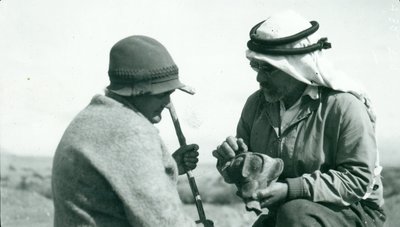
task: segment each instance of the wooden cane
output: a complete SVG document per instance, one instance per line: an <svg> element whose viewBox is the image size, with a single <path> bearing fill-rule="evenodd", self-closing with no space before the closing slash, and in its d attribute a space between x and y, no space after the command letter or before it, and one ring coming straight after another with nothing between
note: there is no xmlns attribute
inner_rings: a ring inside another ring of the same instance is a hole
<svg viewBox="0 0 400 227"><path fill-rule="evenodd" d="M196 182L191 170L187 170L186 173L192 193L193 196L195 200L195 202L199 216L200 221L196 221L196 223L202 223L206 226L213 226L213 222L209 220L207 220L200 195ZM181 147L186 145L186 140L181 128L180 125L175 109L171 101L166 107L169 111L173 122L176 133Z"/></svg>

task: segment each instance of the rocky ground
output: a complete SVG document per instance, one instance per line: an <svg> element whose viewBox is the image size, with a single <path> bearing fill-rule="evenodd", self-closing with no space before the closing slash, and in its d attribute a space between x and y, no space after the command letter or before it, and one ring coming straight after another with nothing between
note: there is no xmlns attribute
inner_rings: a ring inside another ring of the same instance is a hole
<svg viewBox="0 0 400 227"><path fill-rule="evenodd" d="M29 226L38 227L42 227L52 226L53 212L53 207L50 182L51 174L51 158L31 157L22 157L6 154L1 154L1 226L20 227ZM213 165L203 165L194 171L202 198L205 203L205 210L208 218L213 220L216 227L233 227L250 226L257 217L252 213L246 212L243 206L235 195L235 189L223 183L222 179L218 175ZM400 167L386 167L383 172L384 194L388 216L387 227L393 227L400 226ZM195 205L190 203L193 201L189 187L186 181L185 177L181 177L179 182L178 187L182 201L186 203L185 208L189 215L196 219L198 218Z"/></svg>

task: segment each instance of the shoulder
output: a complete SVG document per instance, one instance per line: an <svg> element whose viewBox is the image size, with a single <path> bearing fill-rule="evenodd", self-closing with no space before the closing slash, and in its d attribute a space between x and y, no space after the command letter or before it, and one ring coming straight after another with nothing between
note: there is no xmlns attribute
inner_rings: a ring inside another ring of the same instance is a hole
<svg viewBox="0 0 400 227"><path fill-rule="evenodd" d="M91 123L96 124L101 122L101 125L97 125L97 127L105 127L111 129L125 128L142 131L145 130L156 130L156 128L141 114L136 110L134 110L115 100L111 98L102 95L98 95L93 97L92 101L90 103L77 117L79 119L86 120L88 125Z"/></svg>
<svg viewBox="0 0 400 227"><path fill-rule="evenodd" d="M104 144L108 142L117 141L121 142L145 136L154 139L158 136L158 130L143 116L137 112L110 98L99 95L94 97L88 106L78 114L70 124L64 134L64 139L72 140L72 142L84 144L96 141L100 144Z"/></svg>
<svg viewBox="0 0 400 227"><path fill-rule="evenodd" d="M67 128L61 140L57 149L59 153L71 152L72 151L85 158L98 169L107 169L107 163L113 162L118 163L129 159L131 165L142 165L139 163L144 161L143 157L161 160L162 149L161 140L157 130L146 118L132 110L113 100L100 100L105 97L93 100L84 110L80 112Z"/></svg>
<svg viewBox="0 0 400 227"><path fill-rule="evenodd" d="M262 98L262 91L260 90L258 90L254 92L248 97L247 102L252 101L256 101Z"/></svg>
<svg viewBox="0 0 400 227"><path fill-rule="evenodd" d="M250 95L246 101L246 102L242 110L241 117L242 119L246 119L249 121L254 118L263 103L265 103L262 92L259 90L257 90L257 91Z"/></svg>
<svg viewBox="0 0 400 227"><path fill-rule="evenodd" d="M354 122L354 123L359 122L370 122L374 120L371 117L365 104L358 98L354 95L350 93L332 90L330 89L324 89L323 94L322 101L328 111L335 116L345 121Z"/></svg>
<svg viewBox="0 0 400 227"><path fill-rule="evenodd" d="M363 102L354 95L350 93L328 89L324 88L323 91L324 95L323 100L329 105L331 105L336 109L341 112L349 110L354 110L365 111L366 107Z"/></svg>
<svg viewBox="0 0 400 227"><path fill-rule="evenodd" d="M254 109L256 108L264 101L262 92L261 90L257 90L247 98L245 105L245 109Z"/></svg>

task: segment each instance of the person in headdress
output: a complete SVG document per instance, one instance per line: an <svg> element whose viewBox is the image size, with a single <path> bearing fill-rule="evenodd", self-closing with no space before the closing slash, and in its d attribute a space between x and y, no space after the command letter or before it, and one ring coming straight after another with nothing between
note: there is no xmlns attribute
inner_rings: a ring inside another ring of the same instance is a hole
<svg viewBox="0 0 400 227"><path fill-rule="evenodd" d="M288 10L274 15L259 23L251 29L246 54L251 66L257 73L257 81L260 85L260 89L253 93L247 100L242 111L235 137L229 136L212 154L218 159L217 168L224 178L228 176L224 171L227 163L238 155L245 152L256 152L283 160L284 168L278 180L267 187L259 189L252 194L252 198L259 201L262 207L269 209L270 213L260 215L254 226L383 226L386 218L383 208L384 203L380 175L381 170L375 133L375 116L371 103L362 86L343 73L334 68L324 53L332 47L327 38L320 36L318 22L308 20L292 10Z"/></svg>
<svg viewBox="0 0 400 227"><path fill-rule="evenodd" d="M166 48L159 42L151 37L136 35L122 39L113 46L110 51L109 74L110 84L106 89L105 95L95 95L88 106L76 116L65 131L55 153L52 172L52 186L55 211L54 216L54 227L91 226L141 226L145 227L166 226L180 227L185 226L197 226L196 222L185 213L177 191L177 176L195 168L198 161L198 145L194 144L183 146L176 151L171 156L159 135L158 129L153 125L161 121L161 113L170 101L170 95L177 89L192 93L190 89L179 81L178 68Z"/></svg>

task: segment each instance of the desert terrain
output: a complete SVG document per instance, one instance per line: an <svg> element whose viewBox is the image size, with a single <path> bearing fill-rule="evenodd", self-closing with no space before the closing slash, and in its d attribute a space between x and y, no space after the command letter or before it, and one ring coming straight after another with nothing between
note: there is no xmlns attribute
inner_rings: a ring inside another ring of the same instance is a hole
<svg viewBox="0 0 400 227"><path fill-rule="evenodd" d="M48 227L52 226L53 214L53 207L51 191L51 167L52 161L51 157L36 157L18 156L10 154L1 153L1 227ZM243 205L235 194L235 188L229 185L225 184L215 169L213 164L201 164L194 172L197 182L205 207L205 211L208 218L214 221L216 227L239 227L250 226L256 220L256 215L245 210ZM400 226L400 167L386 167L383 171L383 176L385 203L388 219L386 227L395 227ZM182 176L179 181L178 188L181 198L185 205L185 209L194 219L198 218L197 213L186 177Z"/></svg>

